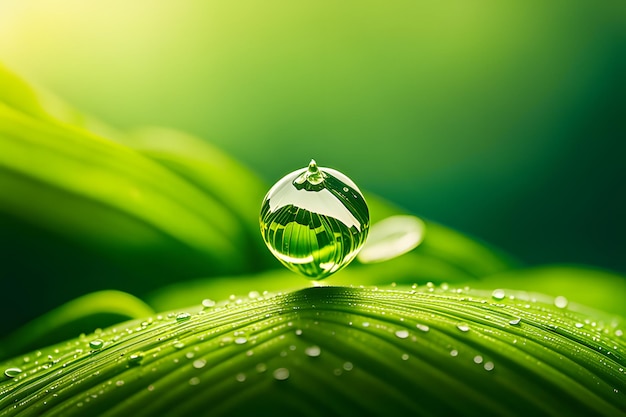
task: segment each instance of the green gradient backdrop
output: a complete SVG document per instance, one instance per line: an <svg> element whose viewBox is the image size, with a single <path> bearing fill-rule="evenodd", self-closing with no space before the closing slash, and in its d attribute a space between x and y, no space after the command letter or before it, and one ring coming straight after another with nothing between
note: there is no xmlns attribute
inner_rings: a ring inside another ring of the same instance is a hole
<svg viewBox="0 0 626 417"><path fill-rule="evenodd" d="M354 1L243 1L1 0L0 5L0 61L79 108L121 128L154 123L181 129L206 138L254 168L268 183L316 158L320 165L341 169L361 185L423 216L465 231L503 248L530 263L559 262L587 263L626 272L624 204L624 75L626 71L626 5L622 2Z"/></svg>

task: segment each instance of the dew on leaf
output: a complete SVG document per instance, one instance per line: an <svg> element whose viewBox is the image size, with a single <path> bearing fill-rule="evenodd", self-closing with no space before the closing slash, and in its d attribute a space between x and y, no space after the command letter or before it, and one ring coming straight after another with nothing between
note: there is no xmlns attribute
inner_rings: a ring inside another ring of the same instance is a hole
<svg viewBox="0 0 626 417"><path fill-rule="evenodd" d="M343 364L343 369L347 371L351 371L352 370L354 366L353 363L348 361Z"/></svg>
<svg viewBox="0 0 626 417"><path fill-rule="evenodd" d="M499 301L504 299L506 295L504 290L502 289L497 289L492 292L492 298Z"/></svg>
<svg viewBox="0 0 626 417"><path fill-rule="evenodd" d="M397 330L395 333L396 337L401 338L399 339L404 339L408 338L409 334L408 330L401 329L403 330Z"/></svg>
<svg viewBox="0 0 626 417"><path fill-rule="evenodd" d="M273 371L273 378L279 381L283 381L288 379L290 375L289 370L286 368L279 368Z"/></svg>
<svg viewBox="0 0 626 417"><path fill-rule="evenodd" d="M199 369L203 368L206 364L206 360L204 359L198 359L193 362L193 367L197 369Z"/></svg>
<svg viewBox="0 0 626 417"><path fill-rule="evenodd" d="M136 352L129 355L128 359L129 363L133 364L137 364L141 362L143 358L144 357L142 352Z"/></svg>
<svg viewBox="0 0 626 417"><path fill-rule="evenodd" d="M213 300L206 298L208 299L203 299L201 303L204 309L205 308L210 308L215 306L216 304L217 303Z"/></svg>
<svg viewBox="0 0 626 417"><path fill-rule="evenodd" d="M246 378L246 375L243 373L238 373L235 378L238 382L245 382Z"/></svg>
<svg viewBox="0 0 626 417"><path fill-rule="evenodd" d="M469 330L469 325L465 323L461 323L456 325L457 329L463 332L468 332Z"/></svg>
<svg viewBox="0 0 626 417"><path fill-rule="evenodd" d="M454 349L450 351L450 356L454 357L458 356L458 350Z"/></svg>
<svg viewBox="0 0 626 417"><path fill-rule="evenodd" d="M483 362L483 357L480 355L476 355L473 359L474 363L479 364Z"/></svg>
<svg viewBox="0 0 626 417"><path fill-rule="evenodd" d="M99 339L94 339L89 342L89 347L93 350L100 350L104 345L104 344L103 340Z"/></svg>
<svg viewBox="0 0 626 417"><path fill-rule="evenodd" d="M238 345L241 345L247 343L247 338L243 337L238 337L234 339L234 343Z"/></svg>
<svg viewBox="0 0 626 417"><path fill-rule="evenodd" d="M176 315L176 321L179 322L183 322L188 320L192 317L191 316L190 314L186 312L183 312Z"/></svg>
<svg viewBox="0 0 626 417"><path fill-rule="evenodd" d="M521 320L521 318L516 318L509 321L510 326L511 325L519 325L519 324Z"/></svg>
<svg viewBox="0 0 626 417"><path fill-rule="evenodd" d="M422 324L416 324L416 328L423 332L428 332L430 329L428 325Z"/></svg>
<svg viewBox="0 0 626 417"><path fill-rule="evenodd" d="M566 297L562 296L557 296L554 300L554 305L558 308L563 308L567 307L568 303L568 301Z"/></svg>
<svg viewBox="0 0 626 417"><path fill-rule="evenodd" d="M495 366L493 362L489 361L484 363L484 368L486 371L490 371L494 369Z"/></svg>
<svg viewBox="0 0 626 417"><path fill-rule="evenodd" d="M189 385L190 385L194 386L199 384L200 383L200 379L198 377L194 377L189 380Z"/></svg>
<svg viewBox="0 0 626 417"><path fill-rule="evenodd" d="M5 370L4 373L7 378L13 378L17 376L24 371L21 369L17 367L10 367Z"/></svg>
<svg viewBox="0 0 626 417"><path fill-rule="evenodd" d="M310 357L316 357L320 356L321 352L321 348L319 346L315 345L305 348L305 354Z"/></svg>

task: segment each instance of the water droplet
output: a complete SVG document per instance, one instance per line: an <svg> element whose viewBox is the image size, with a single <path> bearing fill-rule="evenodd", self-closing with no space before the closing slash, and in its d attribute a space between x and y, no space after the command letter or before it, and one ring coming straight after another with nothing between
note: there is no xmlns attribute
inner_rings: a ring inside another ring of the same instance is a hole
<svg viewBox="0 0 626 417"><path fill-rule="evenodd" d="M314 345L306 348L305 349L305 354L308 356L312 357L316 357L320 356L321 352L321 350L319 346Z"/></svg>
<svg viewBox="0 0 626 417"><path fill-rule="evenodd" d="M489 361L484 363L484 368L486 371L490 371L494 369L495 366L493 362Z"/></svg>
<svg viewBox="0 0 626 417"><path fill-rule="evenodd" d="M263 363L258 363L255 368L258 373L262 373L266 371L267 370L267 366Z"/></svg>
<svg viewBox="0 0 626 417"><path fill-rule="evenodd" d="M577 322L576 324L575 322L575 327L580 329L580 328L584 327L584 324L583 323Z"/></svg>
<svg viewBox="0 0 626 417"><path fill-rule="evenodd" d="M273 376L276 380L283 381L288 379L290 375L288 369L286 368L278 368L273 372Z"/></svg>
<svg viewBox="0 0 626 417"><path fill-rule="evenodd" d="M198 359L193 362L193 367L197 369L199 369L203 368L206 364L206 360L202 359Z"/></svg>
<svg viewBox="0 0 626 417"><path fill-rule="evenodd" d="M557 296L554 300L554 305L558 308L563 308L567 307L568 303L568 301L566 297L562 296Z"/></svg>
<svg viewBox="0 0 626 417"><path fill-rule="evenodd" d="M115 382L116 386L120 387L124 385L125 382L123 380L119 380Z"/></svg>
<svg viewBox="0 0 626 417"><path fill-rule="evenodd" d="M483 362L483 357L479 355L476 355L473 359L474 363L479 364Z"/></svg>
<svg viewBox="0 0 626 417"><path fill-rule="evenodd" d="M268 248L281 263L289 269L316 280L322 279L338 271L349 264L358 253L366 239L369 229L369 209L359 189L348 177L332 169L318 167L313 159L307 168L295 171L285 176L272 187L263 201L260 217L261 232ZM348 188L347 192L342 188Z"/></svg>
<svg viewBox="0 0 626 417"><path fill-rule="evenodd" d="M137 364L141 362L143 358L143 353L141 352L136 352L129 355L128 360L129 363L132 364Z"/></svg>
<svg viewBox="0 0 626 417"><path fill-rule="evenodd" d="M401 359L405 361L409 359L409 355L405 353L401 355Z"/></svg>
<svg viewBox="0 0 626 417"><path fill-rule="evenodd" d="M519 325L519 324L521 320L521 318L514 318L516 319L511 319L509 322L510 325Z"/></svg>
<svg viewBox="0 0 626 417"><path fill-rule="evenodd" d="M615 331L615 336L619 337L623 336L623 331L619 329Z"/></svg>
<svg viewBox="0 0 626 417"><path fill-rule="evenodd" d="M93 350L97 350L101 349L104 345L104 344L103 340L99 339L95 339L89 342L89 347Z"/></svg>
<svg viewBox="0 0 626 417"><path fill-rule="evenodd" d="M469 330L469 325L465 323L461 323L456 326L458 330L459 330L463 332L468 332Z"/></svg>
<svg viewBox="0 0 626 417"><path fill-rule="evenodd" d="M173 347L177 349L181 349L185 347L185 344L182 342L178 341L173 344Z"/></svg>
<svg viewBox="0 0 626 417"><path fill-rule="evenodd" d="M347 371L351 371L352 370L354 366L352 362L345 362L343 365L343 369Z"/></svg>
<svg viewBox="0 0 626 417"><path fill-rule="evenodd" d="M366 321L367 322L364 322L363 321L362 326L367 328L368 327L370 326L370 323Z"/></svg>
<svg viewBox="0 0 626 417"><path fill-rule="evenodd" d="M497 289L492 292L492 298L496 300L503 300L506 296L505 291L502 289Z"/></svg>
<svg viewBox="0 0 626 417"><path fill-rule="evenodd" d="M296 329L294 333L298 336L302 335L302 330L300 329Z"/></svg>
<svg viewBox="0 0 626 417"><path fill-rule="evenodd" d="M179 322L183 322L188 320L192 317L191 316L190 314L186 312L183 312L176 315L176 321Z"/></svg>
<svg viewBox="0 0 626 417"><path fill-rule="evenodd" d="M190 385L194 386L199 384L200 383L200 379L198 377L194 377L189 380L189 385Z"/></svg>
<svg viewBox="0 0 626 417"><path fill-rule="evenodd" d="M247 343L247 338L243 337L238 337L234 339L235 344L240 345Z"/></svg>
<svg viewBox="0 0 626 417"><path fill-rule="evenodd" d="M416 328L423 332L428 332L429 330L429 326L422 324L416 324Z"/></svg>
<svg viewBox="0 0 626 417"><path fill-rule="evenodd" d="M455 349L454 349L450 351L450 355L453 357L459 356L458 355L458 351Z"/></svg>
<svg viewBox="0 0 626 417"><path fill-rule="evenodd" d="M395 333L396 337L403 339L404 339L408 338L409 334L408 330L397 330Z"/></svg>
<svg viewBox="0 0 626 417"><path fill-rule="evenodd" d="M260 293L257 291L251 291L248 293L248 297L252 299L256 299L256 298L260 297Z"/></svg>
<svg viewBox="0 0 626 417"><path fill-rule="evenodd" d="M235 378L239 382L245 382L246 378L246 377L244 373L238 373Z"/></svg>
<svg viewBox="0 0 626 417"><path fill-rule="evenodd" d="M206 298L208 299L203 299L201 305L202 303L203 308L210 308L215 306L216 304L217 303L213 300Z"/></svg>
<svg viewBox="0 0 626 417"><path fill-rule="evenodd" d="M4 373L7 378L13 378L19 375L19 374L23 372L22 369L15 367L10 367L5 370Z"/></svg>

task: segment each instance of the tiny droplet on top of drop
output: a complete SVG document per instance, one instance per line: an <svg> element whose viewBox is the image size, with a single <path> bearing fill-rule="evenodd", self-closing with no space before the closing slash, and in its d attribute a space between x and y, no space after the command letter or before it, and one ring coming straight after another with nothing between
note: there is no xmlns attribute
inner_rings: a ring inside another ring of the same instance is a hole
<svg viewBox="0 0 626 417"><path fill-rule="evenodd" d="M362 194L354 182L338 171L328 168L318 167L315 161L311 160L309 166L286 175L273 186L263 200L260 216L260 227L263 238L271 253L287 268L316 280L323 279L345 267L354 259L366 240L370 223L368 207Z"/></svg>

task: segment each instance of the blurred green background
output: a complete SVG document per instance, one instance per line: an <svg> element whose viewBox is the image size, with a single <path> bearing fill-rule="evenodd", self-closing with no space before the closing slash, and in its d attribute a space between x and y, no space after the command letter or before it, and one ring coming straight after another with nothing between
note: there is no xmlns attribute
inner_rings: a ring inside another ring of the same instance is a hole
<svg viewBox="0 0 626 417"><path fill-rule="evenodd" d="M123 130L144 125L165 125L201 136L252 168L268 184L315 158L321 166L335 167L353 178L362 189L374 192L423 217L448 225L506 250L527 264L582 263L626 273L624 202L626 32L626 2L538 2L444 1L243 1L0 0L0 62L79 109ZM25 230L19 233L30 246L37 241L37 229L29 239ZM41 272L43 279L57 279L50 270ZM95 277L112 271L91 271Z"/></svg>

